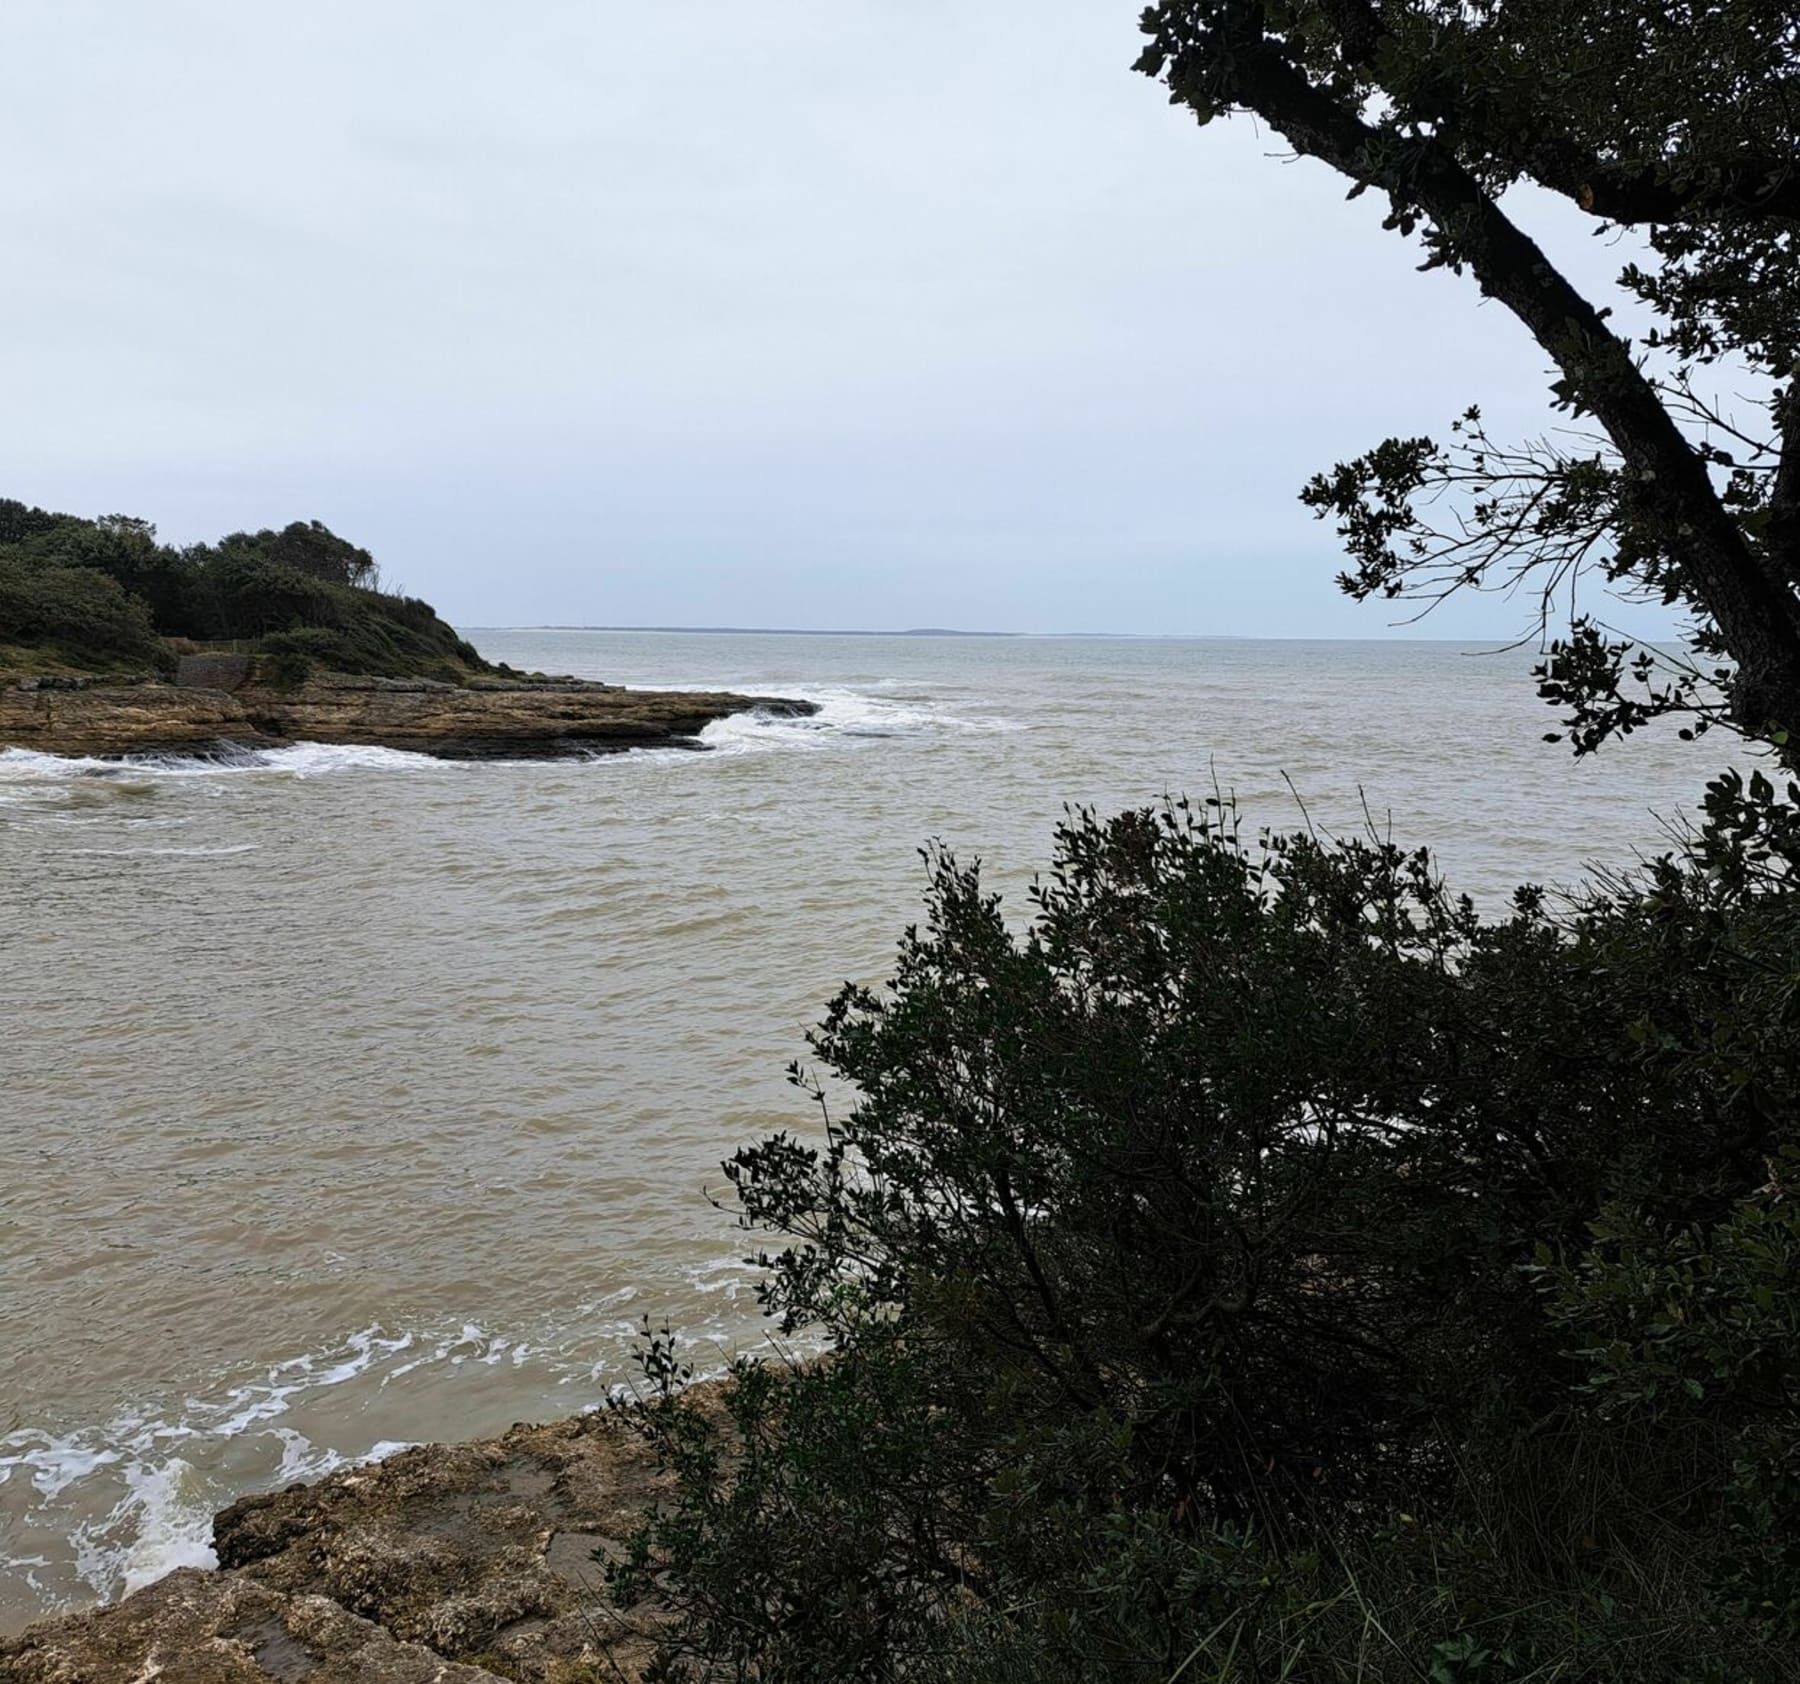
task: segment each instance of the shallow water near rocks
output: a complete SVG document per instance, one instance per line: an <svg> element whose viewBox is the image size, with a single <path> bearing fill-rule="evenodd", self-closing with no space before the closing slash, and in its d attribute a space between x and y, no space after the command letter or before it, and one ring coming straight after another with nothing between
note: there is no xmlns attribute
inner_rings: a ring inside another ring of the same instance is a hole
<svg viewBox="0 0 1800 1684"><path fill-rule="evenodd" d="M1574 882L1587 864L1659 849L1725 751L1637 738L1583 763L1538 739L1555 721L1532 695L1528 654L1478 655L1457 644L475 632L484 654L530 668L638 684L755 690L818 700L814 719L738 717L708 730L709 755L657 750L579 762L457 765L387 751L309 746L212 762L112 763L0 754L0 1632L207 1559L210 1513L234 1498L425 1439L465 1437L593 1404L630 1377L631 1334L644 1316L689 1330L702 1369L762 1340L741 1243L704 1195L724 1154L764 1130L812 1123L782 1072L841 980L877 981L924 884L918 845L934 836L983 859L1017 908L1066 801L1113 809L1178 791L1236 790L1251 824L1301 822L1285 771L1321 829L1390 823L1397 841L1433 843L1451 880L1494 911L1516 881Z"/></svg>

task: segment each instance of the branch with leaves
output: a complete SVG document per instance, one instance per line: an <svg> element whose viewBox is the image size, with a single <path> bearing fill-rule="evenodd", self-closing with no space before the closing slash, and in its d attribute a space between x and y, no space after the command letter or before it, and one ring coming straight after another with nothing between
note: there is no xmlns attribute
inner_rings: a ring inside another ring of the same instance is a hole
<svg viewBox="0 0 1800 1684"><path fill-rule="evenodd" d="M1532 596L1541 632L1553 603L1573 627L1587 623L1572 590L1586 576L1687 609L1701 654L1727 656L1728 703L1705 714L1770 742L1800 723L1800 440L1790 397L1800 359L1800 287L1793 253L1800 189L1794 113L1800 90L1800 44L1788 9L1756 0L1652 8L1610 0L1584 9L1575 28L1566 7L1535 0L1169 0L1143 14L1150 43L1137 64L1203 120L1248 111L1350 181L1352 196L1374 188L1389 199L1385 226L1423 242L1425 265L1465 273L1516 316L1556 365L1555 406L1598 427L1600 447L1571 451L1539 441L1505 450L1481 433L1473 411L1448 451L1425 439L1392 439L1306 488L1309 505L1336 518L1356 566L1343 581L1352 594L1439 599L1449 590L1496 588ZM1501 206L1501 195L1524 179L1570 198L1602 224L1646 224L1651 267L1628 266L1620 283L1659 319L1641 347L1625 338ZM1589 746L1645 717L1593 685L1595 642L1550 654L1564 674L1548 688L1572 707L1575 742ZM1702 393L1695 372L1716 363L1739 368L1771 390L1772 444ZM1700 688L1677 685L1649 714L1700 706ZM1460 492L1452 525L1435 524L1422 506Z"/></svg>

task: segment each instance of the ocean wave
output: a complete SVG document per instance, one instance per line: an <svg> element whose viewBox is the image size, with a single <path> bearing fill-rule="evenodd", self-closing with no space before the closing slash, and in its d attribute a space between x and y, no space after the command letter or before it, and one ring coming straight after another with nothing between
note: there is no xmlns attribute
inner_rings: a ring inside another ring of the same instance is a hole
<svg viewBox="0 0 1800 1684"><path fill-rule="evenodd" d="M417 1335L366 1328L336 1347L276 1364L255 1380L226 1385L213 1396L189 1396L162 1410L124 1412L100 1424L65 1432L28 1427L0 1435L0 1511L8 1517L0 1575L22 1577L47 1607L82 1601L70 1575L95 1598L126 1594L180 1566L212 1566L211 1519L215 1511L248 1489L315 1477L354 1460L371 1460L381 1447L373 1443L359 1455L316 1445L293 1425L273 1425L308 1397L367 1375L416 1346ZM261 1473L246 1484L223 1476L222 1463Z"/></svg>
<svg viewBox="0 0 1800 1684"><path fill-rule="evenodd" d="M453 761L413 752L379 747L301 742L279 749L226 748L203 755L151 755L114 758L64 756L17 748L0 750L0 806L37 804L85 785L121 797L147 794L161 781L272 775L303 779L353 772L466 774L485 765L554 772L582 762L550 759ZM891 739L933 734L1008 732L1021 727L998 715L964 715L908 686L908 694L885 695L886 681L856 688L796 687L796 697L816 703L818 712L803 716L760 708L712 722L698 738L705 748L724 755L758 754L786 749L817 750L867 739ZM613 767L688 757L692 750L653 747L591 755L586 764Z"/></svg>
<svg viewBox="0 0 1800 1684"><path fill-rule="evenodd" d="M521 1378L546 1417L597 1406L621 1391L639 1321L621 1313L639 1292L627 1286L580 1305L571 1321L522 1338L466 1321L427 1329L364 1328L331 1346L278 1362L247 1378L222 1378L214 1387L131 1409L81 1429L26 1427L0 1434L0 1608L65 1609L131 1593L179 1566L215 1566L210 1533L214 1514L237 1498L383 1459L417 1442L389 1435L420 1418L421 1400L431 1399L452 1422L463 1411L452 1403L470 1385L476 1397L506 1397L496 1431L515 1416ZM705 1371L722 1370L743 1315L727 1311L723 1319L702 1319L688 1331L698 1350L718 1357ZM693 1277L704 1292L724 1292L728 1303L742 1289L741 1264L720 1259L726 1281L703 1267Z"/></svg>
<svg viewBox="0 0 1800 1684"><path fill-rule="evenodd" d="M232 845L177 847L110 848L70 848L67 853L74 857L157 858L196 858L232 856L257 851L260 845L252 842Z"/></svg>
<svg viewBox="0 0 1800 1684"><path fill-rule="evenodd" d="M815 703L820 711L811 715L791 715L761 708L716 721L702 732L701 742L716 751L743 754L791 748L820 750L848 740L909 738L928 735L1009 732L1020 728L1014 721L991 715L963 715L945 703L917 694L892 695L872 693L872 688L801 687L794 688L795 698Z"/></svg>
<svg viewBox="0 0 1800 1684"><path fill-rule="evenodd" d="M380 747L303 742L280 748L225 748L213 753L193 755L145 755L120 758L65 756L18 748L0 749L0 786L93 779L121 785L168 778L210 778L256 773L302 778L355 770L448 770L457 764L427 755Z"/></svg>

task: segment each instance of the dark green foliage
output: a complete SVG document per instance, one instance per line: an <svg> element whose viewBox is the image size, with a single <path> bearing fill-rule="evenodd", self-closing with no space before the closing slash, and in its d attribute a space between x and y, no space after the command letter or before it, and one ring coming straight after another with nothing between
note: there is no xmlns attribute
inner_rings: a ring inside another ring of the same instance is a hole
<svg viewBox="0 0 1800 1684"><path fill-rule="evenodd" d="M1555 366L1554 404L1593 428L1506 446L1489 439L1472 409L1447 442L1396 438L1312 481L1303 498L1322 517L1334 518L1356 565L1341 581L1352 594L1432 603L1463 587L1525 592L1538 630L1573 612L1571 635L1552 644L1539 678L1545 698L1562 707L1578 753L1664 713L1684 715L1689 732L1720 722L1761 738L1800 730L1800 75L1800 23L1787 0L1600 0L1573 8L1563 0L1161 0L1142 14L1148 45L1137 64L1202 120L1247 111L1346 178L1354 196L1373 187L1389 202L1385 226L1420 240L1428 266L1464 272L1520 320ZM1649 324L1634 344L1512 219L1531 202L1500 196L1517 183L1534 183L1591 217L1596 233L1628 228L1640 256L1618 278ZM1673 662L1613 638L1568 605L1585 574L1616 590L1682 606L1701 662Z"/></svg>
<svg viewBox="0 0 1800 1684"><path fill-rule="evenodd" d="M228 546L197 566L187 635L208 640L244 641L260 652L299 655L320 668L351 673L440 677L452 681L485 668L478 654L423 602L327 581Z"/></svg>
<svg viewBox="0 0 1800 1684"><path fill-rule="evenodd" d="M22 533L16 540L0 541L0 553L27 569L83 568L101 571L117 581L124 590L145 602L160 632L180 627L188 613L191 569L179 553L155 542L155 529L146 522L118 515L91 521L10 505L17 513L0 527Z"/></svg>
<svg viewBox="0 0 1800 1684"><path fill-rule="evenodd" d="M91 665L100 670L148 672L169 664L166 649L154 633L146 604L126 592L111 575L90 567L25 566L0 547L0 665L8 664L16 655L31 654L33 665Z"/></svg>
<svg viewBox="0 0 1800 1684"><path fill-rule="evenodd" d="M830 1346L823 1365L739 1365L729 1427L681 1399L682 1364L666 1337L649 1349L652 1401L634 1417L679 1475L676 1498L614 1582L633 1595L664 1569L686 1616L669 1658L704 1675L771 1680L937 1678L1300 1679L1791 1679L1800 1511L1796 1263L1800 1249L1800 925L1781 819L1800 793L1722 779L1694 852L1555 915L1532 889L1497 923L1445 891L1423 853L1298 836L1243 840L1228 812L1184 806L1066 823L1029 931L1015 932L975 871L933 854L927 925L907 933L888 989L845 988L812 1043L858 1098L818 1144L783 1134L726 1164L744 1225L765 1240L762 1298L785 1334Z"/></svg>
<svg viewBox="0 0 1800 1684"><path fill-rule="evenodd" d="M158 543L149 523L119 515L90 521L0 501L0 562L16 580L31 580L32 614L0 597L0 647L10 650L8 661L85 669L110 669L129 657L141 667L168 664L161 637L227 643L281 658L289 683L311 670L439 678L453 683L489 669L477 652L423 602L378 590L373 558L315 521L180 549ZM113 596L95 597L92 578L104 577L119 598L143 610L129 619L136 638L122 657L121 632L108 617Z"/></svg>
<svg viewBox="0 0 1800 1684"><path fill-rule="evenodd" d="M372 587L377 581L377 568L372 554L337 536L318 521L295 522L278 532L265 530L252 536L238 533L222 541L222 548L242 547L259 549L274 564L327 582L353 586Z"/></svg>
<svg viewBox="0 0 1800 1684"><path fill-rule="evenodd" d="M10 545L51 533L66 525L78 524L74 517L54 513L7 498L0 498L0 545Z"/></svg>

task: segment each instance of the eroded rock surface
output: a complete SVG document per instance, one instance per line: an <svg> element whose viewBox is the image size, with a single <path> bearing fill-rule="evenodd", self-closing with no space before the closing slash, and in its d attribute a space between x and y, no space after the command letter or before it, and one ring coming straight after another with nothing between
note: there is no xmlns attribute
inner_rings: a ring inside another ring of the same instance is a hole
<svg viewBox="0 0 1800 1684"><path fill-rule="evenodd" d="M704 726L729 715L754 710L790 715L811 714L816 705L792 699L713 692L644 691L576 681L518 683L490 680L459 686L430 681L329 676L287 690L256 683L231 691L149 682L71 686L31 681L0 688L0 745L75 756L206 752L234 747L263 748L298 741L389 747L451 758L548 758L651 746L695 746Z"/></svg>
<svg viewBox="0 0 1800 1684"><path fill-rule="evenodd" d="M616 1557L660 1487L649 1453L619 1420L597 1414L542 1426L521 1426L496 1439L408 1450L381 1463L239 1502L214 1518L218 1571L180 1570L110 1607L41 1623L0 1646L0 1680L7 1684L533 1684L636 1684L649 1660L661 1613L655 1605L616 1608L607 1596L601 1560Z"/></svg>
<svg viewBox="0 0 1800 1684"><path fill-rule="evenodd" d="M501 1676L483 1668L454 1663L420 1645L407 1643L323 1597L286 1597L244 1577L183 1568L100 1615L37 1628L11 1650L0 1647L0 1677L27 1684L287 1684L493 1684Z"/></svg>
<svg viewBox="0 0 1800 1684"><path fill-rule="evenodd" d="M221 691L178 690L172 686L147 682L113 687L53 688L46 686L0 688L0 748L15 747L69 755L141 753L204 753L230 741L258 747L273 742L253 726L236 698Z"/></svg>

